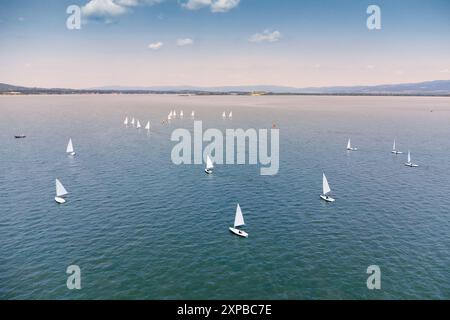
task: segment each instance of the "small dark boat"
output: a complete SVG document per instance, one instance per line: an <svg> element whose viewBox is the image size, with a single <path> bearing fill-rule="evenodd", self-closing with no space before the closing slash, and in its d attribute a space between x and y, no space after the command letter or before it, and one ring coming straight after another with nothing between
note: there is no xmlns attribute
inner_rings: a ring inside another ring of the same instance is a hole
<svg viewBox="0 0 450 320"><path fill-rule="evenodd" d="M26 135L15 135L16 140L17 139L21 139L26 138Z"/></svg>

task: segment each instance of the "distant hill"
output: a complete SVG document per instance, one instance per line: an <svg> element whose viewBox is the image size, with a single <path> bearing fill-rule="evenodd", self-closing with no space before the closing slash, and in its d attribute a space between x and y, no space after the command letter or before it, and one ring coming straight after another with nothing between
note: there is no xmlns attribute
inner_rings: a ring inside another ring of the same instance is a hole
<svg viewBox="0 0 450 320"><path fill-rule="evenodd" d="M440 96L450 96L450 80L437 80L425 82L368 86L350 86L318 87L300 88L280 86L263 85L247 86L200 87L192 86L163 86L141 87L112 86L92 88L80 90L76 89L58 88L33 88L17 86L0 83L0 94L11 94L15 93L26 94L59 94L82 93L96 93L100 94L111 93L181 93L204 94L248 94L254 92L263 92L269 94L300 94L339 95L417 95Z"/></svg>

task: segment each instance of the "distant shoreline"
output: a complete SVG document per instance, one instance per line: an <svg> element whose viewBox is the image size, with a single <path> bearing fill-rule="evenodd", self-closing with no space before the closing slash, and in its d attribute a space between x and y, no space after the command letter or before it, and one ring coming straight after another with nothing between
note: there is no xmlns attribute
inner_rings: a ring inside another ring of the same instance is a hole
<svg viewBox="0 0 450 320"><path fill-rule="evenodd" d="M274 96L318 96L365 97L450 97L450 94L418 94L414 93L410 94L400 93L327 93L267 93L255 95L250 92L203 92L199 93L185 92L171 92L149 91L92 91L72 91L68 92L0 92L0 96L36 96L53 95L57 96L68 95L165 95L194 96L247 96L251 97Z"/></svg>

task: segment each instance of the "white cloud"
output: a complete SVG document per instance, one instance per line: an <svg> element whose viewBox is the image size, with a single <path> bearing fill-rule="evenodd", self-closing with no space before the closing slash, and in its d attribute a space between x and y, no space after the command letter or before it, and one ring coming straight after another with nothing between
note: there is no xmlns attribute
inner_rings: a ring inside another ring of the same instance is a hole
<svg viewBox="0 0 450 320"><path fill-rule="evenodd" d="M259 43L262 42L275 42L279 41L282 35L281 34L279 31L275 31L271 32L270 30L264 30L263 33L257 33L251 36L252 37L248 40L251 42Z"/></svg>
<svg viewBox="0 0 450 320"><path fill-rule="evenodd" d="M141 5L152 5L160 3L165 0L90 0L81 8L82 16L88 20L100 20L106 22L112 22L116 17L120 16L129 12L131 7L135 7Z"/></svg>
<svg viewBox="0 0 450 320"><path fill-rule="evenodd" d="M161 42L154 42L156 43L152 43L148 45L148 48L152 50L159 50L163 45L163 43Z"/></svg>
<svg viewBox="0 0 450 320"><path fill-rule="evenodd" d="M206 7L209 7L211 11L215 13L220 12L226 12L236 7L237 7L240 2L240 0L187 0L189 1L183 3L182 6L183 7L189 10L195 10Z"/></svg>
<svg viewBox="0 0 450 320"><path fill-rule="evenodd" d="M191 39L189 38L186 38L182 39L177 39L177 46L186 46L191 45L195 42Z"/></svg>

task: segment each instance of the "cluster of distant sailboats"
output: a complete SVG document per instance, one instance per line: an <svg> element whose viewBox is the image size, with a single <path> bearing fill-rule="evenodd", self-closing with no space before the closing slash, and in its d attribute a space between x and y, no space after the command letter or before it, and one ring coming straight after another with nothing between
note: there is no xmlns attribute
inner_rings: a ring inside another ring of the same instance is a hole
<svg viewBox="0 0 450 320"><path fill-rule="evenodd" d="M235 215L235 219L233 227L229 227L229 230L236 235L247 238L249 234L238 228L245 225L242 211L240 205L237 204ZM331 190L325 173L323 173L322 193L319 198L327 202L335 202L335 199L331 195ZM65 197L68 193L66 189L58 179L56 179L56 192L55 201L60 204L64 204L66 202ZM127 115L123 123L127 128L129 124L133 127L139 129L141 128L141 124L139 120L133 117L129 118ZM210 156L206 155L206 162L205 173L209 175L214 173L214 164ZM76 155L71 137L70 137L66 150L67 155L72 157ZM411 161L411 154L408 150L407 162L403 165L410 167L417 167L419 166ZM394 139L394 141L391 153L397 155L403 154L403 152L397 149L396 142ZM356 151L359 149L352 146L351 139L348 139L346 150L349 151ZM177 114L176 110L171 110L167 118L168 121L176 118ZM150 133L150 121L149 120L144 128ZM182 109L178 114L180 119L182 119L184 115ZM191 111L191 118L195 119L195 111ZM227 118L225 110L222 114L223 119ZM232 110L228 115L229 120L232 118Z"/></svg>

